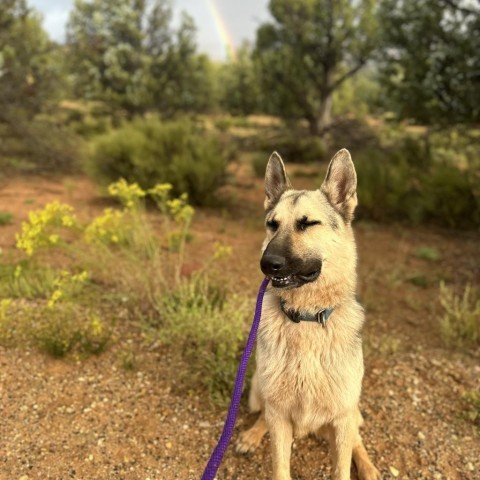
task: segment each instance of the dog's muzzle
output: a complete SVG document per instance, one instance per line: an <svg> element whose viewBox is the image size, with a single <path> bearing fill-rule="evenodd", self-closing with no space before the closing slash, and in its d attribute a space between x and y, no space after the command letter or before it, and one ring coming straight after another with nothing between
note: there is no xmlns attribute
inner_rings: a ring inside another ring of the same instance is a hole
<svg viewBox="0 0 480 480"><path fill-rule="evenodd" d="M261 260L260 264L262 272L271 279L273 288L297 288L307 283L315 281L319 276L321 271L322 263L319 259L304 261L299 259L288 261L287 258L280 255L265 252Z"/></svg>

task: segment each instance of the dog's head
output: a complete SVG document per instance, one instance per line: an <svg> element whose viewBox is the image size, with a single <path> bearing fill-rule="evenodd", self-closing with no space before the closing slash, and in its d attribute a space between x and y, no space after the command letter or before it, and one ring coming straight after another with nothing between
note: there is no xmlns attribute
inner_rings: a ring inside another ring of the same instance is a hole
<svg viewBox="0 0 480 480"><path fill-rule="evenodd" d="M343 149L336 153L330 162L325 179L320 189L312 191L299 191L292 188L288 179L282 159L276 152L272 154L267 165L265 181L265 202L267 235L263 247L263 253L260 264L263 273L271 278L273 287L286 289L297 288L329 276L331 284L342 268L348 268L355 264L355 248L350 225L357 202L356 189L357 183L355 169L348 150Z"/></svg>

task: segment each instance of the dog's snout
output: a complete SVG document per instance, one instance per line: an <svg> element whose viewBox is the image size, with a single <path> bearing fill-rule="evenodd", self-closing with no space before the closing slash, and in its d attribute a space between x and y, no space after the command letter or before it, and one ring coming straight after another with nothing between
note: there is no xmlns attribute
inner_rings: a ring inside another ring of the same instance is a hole
<svg viewBox="0 0 480 480"><path fill-rule="evenodd" d="M263 273L269 275L277 274L285 267L286 263L286 258L282 256L274 254L265 253L262 257L261 262L261 268Z"/></svg>

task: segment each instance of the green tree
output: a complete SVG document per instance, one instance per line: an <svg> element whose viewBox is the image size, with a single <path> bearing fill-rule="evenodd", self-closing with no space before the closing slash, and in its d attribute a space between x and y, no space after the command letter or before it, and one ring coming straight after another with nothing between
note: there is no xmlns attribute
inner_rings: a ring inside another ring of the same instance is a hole
<svg viewBox="0 0 480 480"><path fill-rule="evenodd" d="M401 118L410 118L426 124L446 124L478 122L480 118L480 5L473 2L464 2L460 0L384 0L380 12L382 31L382 50L379 58L385 90L386 105L397 111Z"/></svg>
<svg viewBox="0 0 480 480"><path fill-rule="evenodd" d="M62 90L64 77L62 70L62 61L60 48L51 41L41 25L41 19L37 13L28 7L25 0L6 0L0 3L0 151L5 156L23 160L25 156L35 154L35 163L43 163L45 167L49 161L50 167L59 162L57 153L53 147L56 140L47 141L49 131L46 118L39 120L39 114L49 114L58 106L59 94Z"/></svg>
<svg viewBox="0 0 480 480"><path fill-rule="evenodd" d="M248 43L244 43L237 51L237 57L235 61L231 60L222 66L221 75L222 92L221 93L221 106L230 113L234 115L248 115L260 111L262 107L261 102L260 88L256 66L252 54L252 48Z"/></svg>
<svg viewBox="0 0 480 480"><path fill-rule="evenodd" d="M168 116L178 112L192 111L196 112L208 110L213 86L211 65L209 59L204 55L198 55L196 43L196 28L192 18L187 13L182 13L180 23L177 29L172 28L172 10L170 4L163 2L157 2L149 16L146 34L146 53L149 59L148 84L151 105Z"/></svg>
<svg viewBox="0 0 480 480"><path fill-rule="evenodd" d="M142 22L145 5L144 0L118 0L114 2L107 0L76 0L67 25L67 36L68 56L75 94L81 98L104 101L108 104L120 107L132 115L142 109L144 102L144 72L147 61L142 48L143 37L142 30Z"/></svg>
<svg viewBox="0 0 480 480"><path fill-rule="evenodd" d="M54 98L55 87L58 70L56 63L58 59L58 50L41 27L41 19L35 12L27 7L25 0L7 0L0 5L0 100L1 104L0 115L4 115L13 109L28 111L31 116L45 109Z"/></svg>
<svg viewBox="0 0 480 480"><path fill-rule="evenodd" d="M69 50L70 67L76 94L82 98L102 101L113 108L125 110L131 117L153 107L168 115L176 111L201 109L209 96L204 93L208 86L208 61L196 53L195 26L192 19L186 14L182 14L179 26L174 29L172 8L169 0L154 0L150 2L143 0L77 0L67 26L67 43Z"/></svg>
<svg viewBox="0 0 480 480"><path fill-rule="evenodd" d="M304 118L308 121L312 133L317 134L323 131L331 121L332 95L345 81L357 73L369 60L376 45L377 26L375 12L376 0L271 0L269 6L274 21L263 25L257 30L256 54L261 70L262 87L269 110L282 116Z"/></svg>

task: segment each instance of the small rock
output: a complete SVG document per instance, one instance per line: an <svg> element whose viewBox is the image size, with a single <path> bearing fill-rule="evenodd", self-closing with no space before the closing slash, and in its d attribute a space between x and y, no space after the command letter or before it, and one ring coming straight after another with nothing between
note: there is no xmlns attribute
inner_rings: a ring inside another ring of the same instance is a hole
<svg viewBox="0 0 480 480"><path fill-rule="evenodd" d="M475 469L474 465L470 462L468 462L467 465L467 469L470 471L474 471Z"/></svg>
<svg viewBox="0 0 480 480"><path fill-rule="evenodd" d="M171 449L172 448L172 444L171 442L167 442L165 446L166 446L167 449Z"/></svg>
<svg viewBox="0 0 480 480"><path fill-rule="evenodd" d="M419 431L417 435L419 440L422 441L424 441L426 438L424 434L420 431Z"/></svg>
<svg viewBox="0 0 480 480"><path fill-rule="evenodd" d="M391 473L395 478L399 476L399 470L396 468L392 466L389 466L389 469Z"/></svg>

